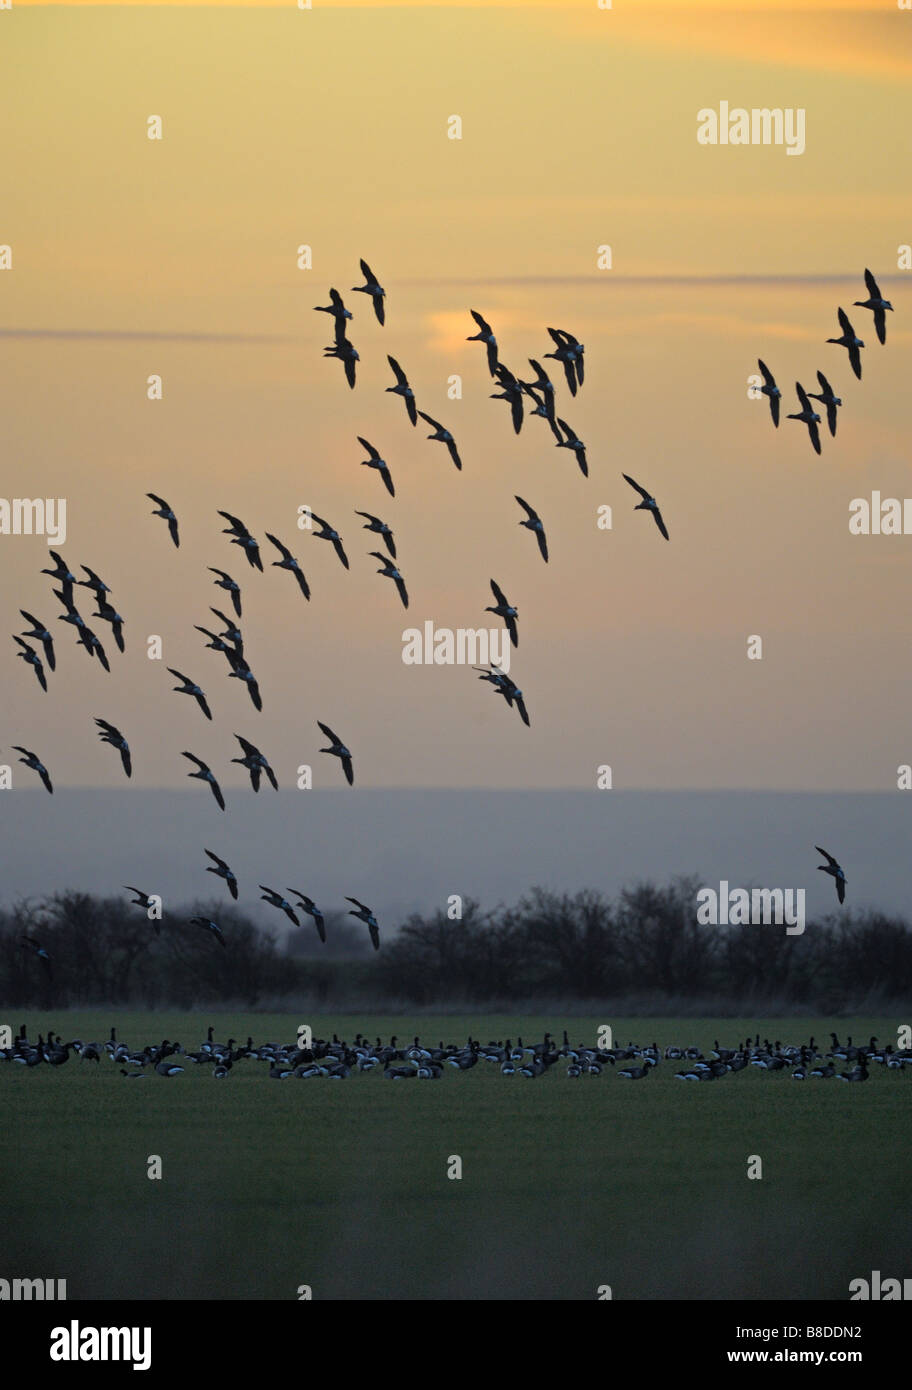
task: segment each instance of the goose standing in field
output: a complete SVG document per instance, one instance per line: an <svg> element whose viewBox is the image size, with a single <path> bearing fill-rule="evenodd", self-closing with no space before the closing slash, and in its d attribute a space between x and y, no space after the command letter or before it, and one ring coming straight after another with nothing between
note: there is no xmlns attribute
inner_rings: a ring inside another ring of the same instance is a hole
<svg viewBox="0 0 912 1390"><path fill-rule="evenodd" d="M329 293L331 303L327 306L314 306L315 311L328 313L333 316L334 324L335 338L337 342L345 338L345 324L352 319L352 314L345 306L340 293L334 288L330 288Z"/></svg>
<svg viewBox="0 0 912 1390"><path fill-rule="evenodd" d="M103 719L95 718L95 722L99 729L99 737L101 741L115 748L120 753L124 772L129 779L132 775L132 759L129 744L122 734L114 725Z"/></svg>
<svg viewBox="0 0 912 1390"><path fill-rule="evenodd" d="M391 556L396 559L396 547L392 530L389 525L371 514L356 509L355 514L367 519L368 524L361 528L380 535L387 547Z"/></svg>
<svg viewBox="0 0 912 1390"><path fill-rule="evenodd" d="M205 854L213 861L213 865L205 867L207 871L225 880L231 896L234 900L238 900L238 885L236 877L227 862L208 849L204 849Z"/></svg>
<svg viewBox="0 0 912 1390"><path fill-rule="evenodd" d="M391 496L395 496L395 489L388 465L375 447L363 437L358 436L358 441L369 454L369 459L362 461L361 465L376 469L379 473L383 482Z"/></svg>
<svg viewBox="0 0 912 1390"><path fill-rule="evenodd" d="M39 959L44 970L52 977L52 969L51 958L49 954L42 944L35 938L29 935L23 935L20 943L23 949L29 950Z"/></svg>
<svg viewBox="0 0 912 1390"><path fill-rule="evenodd" d="M331 743L331 747L322 749L318 751L338 757L341 762L344 774L349 785L353 785L354 778L352 754L346 746L328 726L318 720L318 726Z"/></svg>
<svg viewBox="0 0 912 1390"><path fill-rule="evenodd" d="M21 649L16 655L34 669L37 680L42 690L47 693L47 682L44 669L44 665L34 648L20 636L13 634L14 640Z"/></svg>
<svg viewBox="0 0 912 1390"><path fill-rule="evenodd" d="M408 609L409 599L405 583L400 571L391 559L379 552L368 552L372 557L377 559L381 562L382 568L376 572L383 576L391 578L395 583L404 608Z"/></svg>
<svg viewBox="0 0 912 1390"><path fill-rule="evenodd" d="M395 358L388 354L387 359L396 380L396 385L385 388L386 392L400 395L404 401L409 419L413 426L417 426L417 411L414 393L403 370Z"/></svg>
<svg viewBox="0 0 912 1390"><path fill-rule="evenodd" d="M513 373L504 364L499 363L495 371L495 376L498 383L503 389L499 392L490 394L492 399L502 399L510 405L512 422L515 434L519 434L522 428L524 408L524 393L522 385Z"/></svg>
<svg viewBox="0 0 912 1390"><path fill-rule="evenodd" d="M340 535L330 524L312 511L309 518L321 529L312 532L313 537L330 541L341 563L346 570L350 569L349 562Z"/></svg>
<svg viewBox="0 0 912 1390"><path fill-rule="evenodd" d="M885 311L892 311L894 306L883 298L876 281L869 269L865 269L864 277L869 296L866 301L855 301L854 306L868 309L872 311L878 340L881 344L885 344L886 328Z"/></svg>
<svg viewBox="0 0 912 1390"><path fill-rule="evenodd" d="M215 799L221 810L225 811L225 802L219 784L207 764L188 751L184 751L180 754L195 764L198 769L186 775L191 778L196 778L208 783Z"/></svg>
<svg viewBox="0 0 912 1390"><path fill-rule="evenodd" d="M862 370L859 350L865 346L863 341L857 338L850 322L841 306L838 310L838 319L843 334L839 337L826 340L828 344L840 345L846 348L853 371L859 380L862 376Z"/></svg>
<svg viewBox="0 0 912 1390"><path fill-rule="evenodd" d="M796 381L796 390L802 408L800 412L789 414L787 418L796 420L806 425L808 429L811 443L818 456L821 452L821 444L817 427L820 421L820 416L815 412L810 404L807 394L800 383Z"/></svg>
<svg viewBox="0 0 912 1390"><path fill-rule="evenodd" d="M372 910L355 898L346 896L346 900L354 904L357 910L351 910L348 915L352 915L367 924L369 928L370 938L374 949L379 950L380 943L378 922Z"/></svg>
<svg viewBox="0 0 912 1390"><path fill-rule="evenodd" d="M517 626L518 610L510 605L503 592L495 581L490 579L490 587L497 603L493 606L487 606L484 611L489 611L502 618L509 633L511 642L514 648L518 646L518 633Z"/></svg>
<svg viewBox="0 0 912 1390"><path fill-rule="evenodd" d="M183 693L193 697L206 718L212 721L212 715L205 695L200 686L174 668L165 668L176 678L183 683L179 686L172 689L178 693Z"/></svg>
<svg viewBox="0 0 912 1390"><path fill-rule="evenodd" d="M668 532L655 498L642 487L631 477L624 473L623 477L635 491L639 493L643 500L636 506L634 510L645 509L651 513L662 536L667 540L669 539Z"/></svg>
<svg viewBox="0 0 912 1390"><path fill-rule="evenodd" d="M242 612L241 590L239 584L228 574L219 568L207 567L209 571L219 576L214 582L217 586L223 588L230 594L236 615L241 618Z"/></svg>
<svg viewBox="0 0 912 1390"><path fill-rule="evenodd" d="M261 899L283 912L297 928L301 925L292 906L283 895L264 885L260 884L261 891Z"/></svg>
<svg viewBox="0 0 912 1390"><path fill-rule="evenodd" d="M363 292L370 296L377 319L382 327L385 322L385 310L384 301L386 293L364 259L360 259L360 267L366 282L363 286L352 287L352 292Z"/></svg>
<svg viewBox="0 0 912 1390"><path fill-rule="evenodd" d="M154 1069L157 1074L167 1077L173 1077L184 1072L184 1068L177 1064L162 1060L157 1063Z"/></svg>
<svg viewBox="0 0 912 1390"><path fill-rule="evenodd" d="M762 360L758 358L758 365L763 378L764 384L757 389L768 398L769 407L774 426L778 428L780 416L781 391L778 387L772 374Z"/></svg>
<svg viewBox="0 0 912 1390"><path fill-rule="evenodd" d="M180 543L177 517L167 502L161 497L151 493L145 495L157 504L157 510L153 510L152 515L160 517L167 522L170 535L175 547L179 547Z"/></svg>
<svg viewBox="0 0 912 1390"><path fill-rule="evenodd" d="M310 590L304 575L297 560L286 546L272 534L267 532L265 537L279 552L282 557L281 560L272 562L273 567L279 567L290 571L294 576L306 600L310 600Z"/></svg>
<svg viewBox="0 0 912 1390"><path fill-rule="evenodd" d="M470 336L465 340L470 342L477 341L484 343L486 348L488 370L491 376L495 376L498 363L498 347L496 338L490 326L479 312L472 309L470 313L479 329L478 333Z"/></svg>
<svg viewBox="0 0 912 1390"><path fill-rule="evenodd" d="M20 635L26 638L33 638L41 642L43 647L45 658L49 669L53 672L56 667L56 662L53 637L46 625L25 610L19 610L21 615L32 627L28 630L23 630Z"/></svg>
<svg viewBox="0 0 912 1390"><path fill-rule="evenodd" d="M123 634L124 619L112 604L105 600L103 594L96 594L97 610L92 616L108 623L111 627L114 639L119 651L123 653L125 649Z"/></svg>
<svg viewBox="0 0 912 1390"><path fill-rule="evenodd" d="M17 760L37 773L47 792L53 795L53 786L47 769L35 753L21 746L13 745L14 750L24 755Z"/></svg>
<svg viewBox="0 0 912 1390"><path fill-rule="evenodd" d="M287 890L299 899L299 906L313 920L321 942L326 943L325 919L323 914L316 905L313 899L299 890Z"/></svg>
<svg viewBox="0 0 912 1390"><path fill-rule="evenodd" d="M627 1079L644 1079L649 1073L656 1063L652 1058L646 1057L642 1066L636 1067L632 1067L623 1069L618 1072L618 1076Z"/></svg>
<svg viewBox="0 0 912 1390"><path fill-rule="evenodd" d="M240 744L244 753L243 757L230 759L232 763L240 764L248 770L252 786L255 793L259 792L261 773L265 774L274 790L278 791L278 785L276 776L267 759L255 745L241 736L235 735L236 739Z"/></svg>
<svg viewBox="0 0 912 1390"><path fill-rule="evenodd" d="M219 515L229 522L229 526L223 529L222 534L228 534L231 538L230 543L239 545L243 550L251 567L255 568L262 572L263 568L258 543L240 519L225 511L217 509Z"/></svg>
<svg viewBox="0 0 912 1390"><path fill-rule="evenodd" d="M206 931L217 939L222 947L226 946L225 938L218 924L212 920L201 916L199 916L188 919L190 924L198 926Z"/></svg>
<svg viewBox="0 0 912 1390"><path fill-rule="evenodd" d="M843 870L837 860L826 851L816 845L817 852L827 860L827 864L817 866L818 870L832 876L835 882L839 904L844 903L847 880Z"/></svg>
<svg viewBox="0 0 912 1390"><path fill-rule="evenodd" d="M817 376L821 389L820 393L806 393L811 398L819 401L826 406L828 426L831 436L835 437L837 424L837 408L843 405L841 398L836 396L829 382L822 372L818 370Z"/></svg>
<svg viewBox="0 0 912 1390"><path fill-rule="evenodd" d="M558 419L557 424L563 432L565 437L557 443L555 447L567 448L573 452L583 477L588 477L588 465L585 445L572 428L562 419Z"/></svg>
<svg viewBox="0 0 912 1390"><path fill-rule="evenodd" d="M547 540L543 524L537 512L520 496L514 495L515 499L526 513L526 519L519 522L520 526L527 528L535 534L540 552L544 561L548 563L548 551Z"/></svg>
<svg viewBox="0 0 912 1390"><path fill-rule="evenodd" d="M423 411L417 412L425 422L430 425L433 431L427 438L431 440L444 443L456 468L461 471L462 464L454 438L450 431Z"/></svg>

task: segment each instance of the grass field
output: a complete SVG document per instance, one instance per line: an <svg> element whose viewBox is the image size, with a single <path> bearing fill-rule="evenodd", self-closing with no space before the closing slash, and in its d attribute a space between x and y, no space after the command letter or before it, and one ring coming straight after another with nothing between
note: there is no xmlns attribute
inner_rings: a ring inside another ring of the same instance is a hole
<svg viewBox="0 0 912 1390"><path fill-rule="evenodd" d="M874 1067L867 1085L807 1081L752 1068L708 1086L674 1080L679 1063L663 1063L644 1082L626 1083L613 1074L568 1080L562 1062L537 1081L503 1077L491 1062L414 1087L390 1084L377 1071L336 1082L269 1081L266 1063L241 1061L224 1082L190 1063L184 1076L127 1082L107 1059L96 1066L73 1057L63 1068L0 1066L0 1176L3 1276L66 1278L68 1298L294 1299L306 1283L316 1299L595 1299L605 1283L616 1298L847 1298L850 1279L871 1273L908 1276L911 1203L907 1175L912 1126L912 1074ZM81 1013L22 1017L32 1038L50 1026L65 1037L106 1038L112 1022L132 1047L169 1037L195 1050L212 1022L218 1038L290 1041L303 1020L319 1035L421 1036L424 1041L540 1037L545 1027L561 1036L562 1018L415 1017ZM899 1019L833 1020L569 1020L570 1041L595 1042L598 1023L611 1021L615 1040L729 1046L750 1033L799 1043L808 1037L894 1040ZM763 1180L747 1180L748 1155L762 1157ZM162 1157L162 1179L147 1178L148 1156ZM451 1154L462 1158L462 1180L446 1177Z"/></svg>

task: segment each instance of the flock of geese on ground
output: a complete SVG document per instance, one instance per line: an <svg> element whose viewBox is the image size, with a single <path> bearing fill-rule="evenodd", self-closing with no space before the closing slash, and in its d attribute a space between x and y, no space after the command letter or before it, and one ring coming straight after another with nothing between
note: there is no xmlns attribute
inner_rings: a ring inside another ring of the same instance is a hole
<svg viewBox="0 0 912 1390"><path fill-rule="evenodd" d="M799 421L807 426L812 446L817 454L822 454L818 426L822 419L809 403L815 399L825 407L829 432L835 438L837 423L837 410L843 404L824 374L819 369L816 374L820 388L820 393L806 392L801 383L795 382L801 411L787 415L788 419ZM886 339L886 325L885 312L894 310L892 304L884 298L870 269L865 269L864 276L868 297L865 301L855 301L853 306L871 310L878 339L882 346ZM838 319L841 333L839 337L826 339L827 343L841 346L846 349L855 377L860 380L862 376L860 351L866 345L857 335L843 308L838 307ZM781 392L770 370L762 360L757 359L764 384L757 389L767 397L774 426L779 427Z"/></svg>
<svg viewBox="0 0 912 1390"><path fill-rule="evenodd" d="M213 1041L213 1026L197 1051L186 1051L179 1042L166 1040L136 1050L117 1038L114 1026L106 1042L64 1041L54 1031L32 1043L23 1024L11 1048L0 1049L0 1060L30 1068L44 1064L60 1067L73 1055L96 1064L103 1058L118 1064L121 1076L138 1080L153 1074L172 1078L184 1073L188 1065L208 1067L214 1079L226 1079L240 1062L268 1064L268 1078L277 1080L322 1078L345 1079L353 1074L377 1070L390 1080L441 1078L446 1066L465 1073L480 1063L497 1068L502 1075L537 1079L552 1070L571 1079L614 1071L623 1080L643 1080L660 1067L670 1070L676 1080L711 1082L751 1068L785 1074L796 1080L833 1079L849 1082L867 1081L871 1065L897 1071L912 1064L912 1051L879 1046L874 1036L866 1045L842 1044L832 1032L830 1050L822 1054L812 1036L807 1043L789 1045L756 1036L725 1049L716 1041L706 1057L699 1047L648 1045L604 1048L570 1043L566 1029L560 1047L548 1031L540 1042L525 1045L520 1037L484 1044L470 1036L465 1044L424 1045L416 1034L411 1044L402 1046L395 1035L384 1045L379 1037L372 1041L358 1032L351 1043L337 1037L313 1040L309 1046L271 1042L255 1046L251 1036L244 1045L231 1038L224 1044Z"/></svg>

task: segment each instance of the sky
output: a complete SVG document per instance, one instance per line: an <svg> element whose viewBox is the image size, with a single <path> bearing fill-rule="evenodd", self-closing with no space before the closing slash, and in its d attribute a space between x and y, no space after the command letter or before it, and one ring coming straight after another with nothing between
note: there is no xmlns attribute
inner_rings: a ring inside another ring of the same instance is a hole
<svg viewBox="0 0 912 1390"><path fill-rule="evenodd" d="M289 789L306 763L318 790L341 785L337 761L321 755L320 718L355 751L356 788L594 789L599 766L611 766L613 788L895 792L898 765L912 761L908 718L911 536L850 536L849 503L859 495L909 496L909 294L898 248L912 241L912 198L905 173L912 140L912 15L888 4L719 4L409 5L43 5L18 2L0 14L0 75L6 114L0 244L12 247L12 269L0 272L0 443L4 497L67 498L66 562L100 572L126 621L126 651L107 676L57 620L44 537L0 535L0 622L16 633L23 607L58 631L58 666L45 696L8 640L0 706L0 761L14 765L14 791L35 781L10 752L14 742L39 751L59 787L121 788L119 758L94 738L95 716L117 723L133 747L133 788L207 790L185 779L184 748L209 761L225 788L243 789L233 733L256 741ZM588 479L536 418L515 437L474 342L473 307L494 325L502 359L522 377L550 346L547 326L567 328L586 344L586 382L574 399L556 372L559 412L588 444ZM406 627L487 627L492 577L520 611L511 674L524 691L531 729L465 666L409 667L401 659ZM698 145L697 112L720 105L805 109L806 148ZM747 395L759 355L771 366L791 412L796 379L812 389L821 368L844 400L837 436L814 455L805 430ZM262 715L193 628L227 607L208 566L226 568L243 584L246 651L263 693ZM298 555L313 592L308 604L284 572L255 573L222 533L219 507L241 517L264 545L268 529ZM465 466L460 474L390 394L387 352L401 360L423 409L453 430ZM332 322L312 309L341 289L360 358L356 390L322 354ZM407 615L370 554L357 508L391 523L411 601ZM861 300L868 265L895 306L882 348ZM352 570L295 523L306 504L342 532ZM860 383L832 338L842 303L866 345ZM388 290L385 328L356 292L362 255ZM166 665L188 672L210 695L213 723L173 689ZM626 471L656 494L671 536L666 544L621 476ZM543 565L513 495L523 495L546 521L551 560ZM396 498L361 463L360 434L390 460ZM174 550L145 493L163 494L180 516L182 546ZM151 634L163 637L164 660L146 658ZM162 400L146 399L149 375L162 376ZM161 116L163 139L147 139L148 116ZM762 661L747 659L750 637L763 637ZM312 247L312 269L297 268L297 247ZM450 116L462 117L462 139L447 138Z"/></svg>

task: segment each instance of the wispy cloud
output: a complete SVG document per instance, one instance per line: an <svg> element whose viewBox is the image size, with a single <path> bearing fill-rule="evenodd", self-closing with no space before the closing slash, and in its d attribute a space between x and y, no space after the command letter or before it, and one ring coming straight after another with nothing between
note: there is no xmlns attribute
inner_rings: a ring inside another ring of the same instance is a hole
<svg viewBox="0 0 912 1390"><path fill-rule="evenodd" d="M255 344L285 342L294 340L288 334L253 334L216 332L136 330L29 328L0 328L0 339L42 339L104 341L158 341L242 344Z"/></svg>

